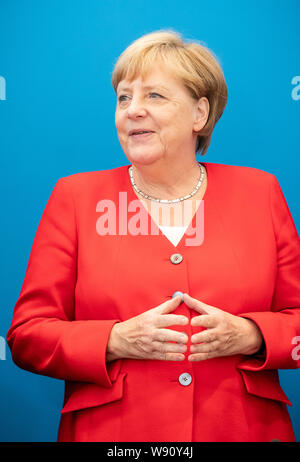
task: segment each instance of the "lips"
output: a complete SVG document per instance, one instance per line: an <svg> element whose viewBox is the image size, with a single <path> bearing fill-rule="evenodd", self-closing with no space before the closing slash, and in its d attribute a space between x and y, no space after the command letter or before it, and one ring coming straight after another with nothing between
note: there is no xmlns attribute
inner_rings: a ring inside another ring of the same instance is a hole
<svg viewBox="0 0 300 462"><path fill-rule="evenodd" d="M154 133L154 131L146 129L134 129L136 130L132 130L129 132L129 136L134 136L143 135L151 133Z"/></svg>

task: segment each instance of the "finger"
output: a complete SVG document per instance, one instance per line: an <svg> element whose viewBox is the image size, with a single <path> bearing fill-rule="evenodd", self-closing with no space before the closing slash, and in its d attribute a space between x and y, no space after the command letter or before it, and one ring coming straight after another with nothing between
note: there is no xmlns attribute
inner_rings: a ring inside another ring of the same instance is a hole
<svg viewBox="0 0 300 462"><path fill-rule="evenodd" d="M205 342L208 343L213 342L218 340L218 334L217 329L215 329L211 328L213 329L207 329L199 333L197 333L191 336L191 343L192 343L196 344Z"/></svg>
<svg viewBox="0 0 300 462"><path fill-rule="evenodd" d="M210 328L216 327L218 323L218 319L213 315L203 315L205 314L202 315L193 317L191 320L191 325L194 326L199 326L203 327Z"/></svg>
<svg viewBox="0 0 300 462"><path fill-rule="evenodd" d="M194 344L190 346L190 352L194 354L195 353L213 353L218 354L219 352L220 342L218 341L212 341L214 342L210 342L198 344Z"/></svg>
<svg viewBox="0 0 300 462"><path fill-rule="evenodd" d="M214 312L219 309L215 307L207 304L203 302L192 297L186 293L184 293L183 296L183 301L188 307L193 309L202 314L207 314L216 313Z"/></svg>
<svg viewBox="0 0 300 462"><path fill-rule="evenodd" d="M156 311L160 313L161 314L165 314L170 313L176 309L181 303L181 297L182 296L178 295L166 301L154 308L153 307L153 311Z"/></svg>
<svg viewBox="0 0 300 462"><path fill-rule="evenodd" d="M189 360L187 361L201 361L213 358L220 356L220 355L214 352L208 352L206 353L202 353L190 354L187 359Z"/></svg>
<svg viewBox="0 0 300 462"><path fill-rule="evenodd" d="M152 346L156 352L165 353L169 352L172 353L185 353L187 350L187 345L180 344L168 342L160 342L156 341L152 343Z"/></svg>
<svg viewBox="0 0 300 462"><path fill-rule="evenodd" d="M181 361L185 359L185 354L184 354L187 348L187 346L181 345L180 346L173 343L160 343L157 347L157 351L155 351L153 355L152 353L152 358L162 360Z"/></svg>
<svg viewBox="0 0 300 462"><path fill-rule="evenodd" d="M170 329L164 329L160 328L160 329L155 330L154 335L154 337L153 337L155 341L164 342L169 342L186 343L188 342L188 338L187 334L178 332Z"/></svg>
<svg viewBox="0 0 300 462"><path fill-rule="evenodd" d="M183 354L177 353L173 353L165 352L167 353L162 353L156 352L151 359L161 360L168 361L181 361L185 360L185 355Z"/></svg>
<svg viewBox="0 0 300 462"><path fill-rule="evenodd" d="M168 314L164 314L166 315L159 316L157 319L156 326L159 327L165 327L173 325L185 325L189 323L189 318L186 316L182 315Z"/></svg>

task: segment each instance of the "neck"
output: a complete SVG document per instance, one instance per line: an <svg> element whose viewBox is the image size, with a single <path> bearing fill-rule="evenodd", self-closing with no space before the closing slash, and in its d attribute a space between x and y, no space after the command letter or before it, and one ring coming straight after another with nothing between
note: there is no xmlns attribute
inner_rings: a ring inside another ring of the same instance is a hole
<svg viewBox="0 0 300 462"><path fill-rule="evenodd" d="M193 190L199 180L200 174L199 164L195 158L189 162L179 163L172 162L167 165L162 162L156 162L149 165L143 165L132 163L133 167L133 177L136 184L139 189L146 194L152 196L171 200L188 194Z"/></svg>

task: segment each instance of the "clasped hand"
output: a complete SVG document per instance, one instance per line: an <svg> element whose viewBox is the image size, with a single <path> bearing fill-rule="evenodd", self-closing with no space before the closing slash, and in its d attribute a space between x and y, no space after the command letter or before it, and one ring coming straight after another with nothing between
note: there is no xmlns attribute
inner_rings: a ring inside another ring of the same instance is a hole
<svg viewBox="0 0 300 462"><path fill-rule="evenodd" d="M188 337L186 333L167 328L173 325L185 325L189 324L189 318L183 315L171 314L179 305L181 301L180 294L160 305L123 322L117 323L113 326L111 338L109 339L107 353L112 358L153 359L177 361L184 360L188 347ZM191 335L190 353L187 359L191 361L200 361L212 358L240 354L254 354L260 349L263 342L262 334L256 324L251 320L231 314L216 307L204 303L183 293L183 302L190 308L200 314L191 318L191 325L205 328L200 332Z"/></svg>
<svg viewBox="0 0 300 462"><path fill-rule="evenodd" d="M204 303L191 297L187 294L184 294L183 298L186 305L201 314L191 319L191 325L206 328L206 329L198 333L192 335L190 349L191 355L187 358L191 361L199 361L211 358L239 354L254 354L260 349L263 342L263 338L259 329L253 321L248 319L233 315L216 307Z"/></svg>

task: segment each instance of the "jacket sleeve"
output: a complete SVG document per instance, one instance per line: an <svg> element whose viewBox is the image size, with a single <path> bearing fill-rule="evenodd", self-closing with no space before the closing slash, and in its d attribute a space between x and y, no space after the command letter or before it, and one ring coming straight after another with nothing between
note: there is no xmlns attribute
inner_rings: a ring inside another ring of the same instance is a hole
<svg viewBox="0 0 300 462"><path fill-rule="evenodd" d="M113 324L121 320L74 320L75 294L77 267L77 238L75 209L70 185L67 177L58 180L44 209L33 243L22 288L14 309L12 323L7 335L7 341L11 351L13 361L20 367L29 371L59 379L74 381L92 382L104 387L112 387L112 381L105 361L107 344Z"/></svg>
<svg viewBox="0 0 300 462"><path fill-rule="evenodd" d="M254 371L269 369L292 369L300 366L300 357L297 346L300 342L300 240L292 217L278 181L274 175L270 175L270 208L277 248L277 271L276 280L271 307L268 311L244 313L240 316L254 321L263 335L265 351L263 355L254 355L240 364L238 368L243 370Z"/></svg>

